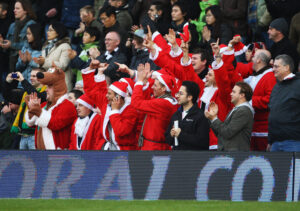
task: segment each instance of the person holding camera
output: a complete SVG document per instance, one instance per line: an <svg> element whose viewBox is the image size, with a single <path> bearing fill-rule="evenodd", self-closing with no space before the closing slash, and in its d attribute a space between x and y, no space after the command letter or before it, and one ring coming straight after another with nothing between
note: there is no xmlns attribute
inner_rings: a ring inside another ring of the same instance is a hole
<svg viewBox="0 0 300 211"><path fill-rule="evenodd" d="M38 72L44 71L42 69L36 68L31 71L30 76L30 83L28 80L24 79L23 75L19 72L14 72L7 75L6 82L8 83L8 87L17 87L18 83L20 83L25 92L22 97L20 102L20 106L18 110L12 126L10 131L15 134L19 134L21 136L20 145L21 150L35 149L35 143L34 138L35 128L30 127L26 124L25 119L25 111L28 109L26 105L25 99L27 95L33 93L37 93L38 97L41 98L42 102L46 101L46 86L44 86L38 81L36 76Z"/></svg>

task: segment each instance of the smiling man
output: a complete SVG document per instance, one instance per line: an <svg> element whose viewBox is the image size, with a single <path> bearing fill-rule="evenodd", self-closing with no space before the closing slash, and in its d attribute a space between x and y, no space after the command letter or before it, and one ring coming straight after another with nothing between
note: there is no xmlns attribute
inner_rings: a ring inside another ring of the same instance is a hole
<svg viewBox="0 0 300 211"><path fill-rule="evenodd" d="M298 75L293 74L294 69L294 65L293 61L291 57L287 55L280 55L275 58L275 60L273 68L274 74L278 82L274 87L271 94L269 106L270 110L269 119L269 144L268 148L272 151L300 151L300 109L299 111L300 103L300 96L299 92L300 86L300 80Z"/></svg>
<svg viewBox="0 0 300 211"><path fill-rule="evenodd" d="M211 127L217 136L218 138L218 151L250 151L250 141L253 122L254 109L252 107L249 103L252 97L253 92L251 87L247 83L243 82L237 82L232 90L231 95L231 101L234 105L234 108L229 113L223 123L217 116L218 112L218 105L212 101L210 104L208 110L205 111L205 115L211 122Z"/></svg>
<svg viewBox="0 0 300 211"><path fill-rule="evenodd" d="M121 72L117 72L118 67L119 66L114 63L116 62L121 64L125 64L127 62L127 58L126 56L121 50L119 46L121 41L121 38L119 33L115 31L110 31L105 37L105 44L106 50L104 53L97 57L97 58L101 63L105 63L109 64L106 69L105 68L104 74L110 78L112 82L117 81L121 78L124 77L129 76L126 74Z"/></svg>
<svg viewBox="0 0 300 211"><path fill-rule="evenodd" d="M205 117L202 110L198 107L197 102L198 97L200 91L198 86L195 82L189 81L183 81L178 93L176 95L177 100L180 107L172 117L168 128L165 134L167 142L172 146L174 150L209 150L209 126L208 121ZM178 128L173 127L175 121L178 121ZM178 144L175 144L175 138L179 139L178 140Z"/></svg>

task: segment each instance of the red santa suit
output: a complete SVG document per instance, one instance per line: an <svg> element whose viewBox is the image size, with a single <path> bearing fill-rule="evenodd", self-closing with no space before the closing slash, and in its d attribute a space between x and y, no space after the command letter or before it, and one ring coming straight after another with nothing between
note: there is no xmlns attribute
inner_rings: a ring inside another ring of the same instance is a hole
<svg viewBox="0 0 300 211"><path fill-rule="evenodd" d="M135 85L133 92L132 99L133 106L138 110L145 114L146 114L144 126L142 135L144 139L143 144L141 147L141 150L169 150L172 148L165 142L165 138L164 134L167 128L171 118L173 114L178 108L176 99L172 98L171 96L167 96L164 98L155 98L148 100L145 99L143 92L143 83L138 81ZM171 92L170 86L172 87L171 77L167 75L161 75L156 77L161 83L165 85L167 91ZM175 82L173 80L173 85Z"/></svg>
<svg viewBox="0 0 300 211"><path fill-rule="evenodd" d="M237 63L236 69L236 73L238 73L244 80L247 83L252 87L253 93L252 99L250 102L255 111L253 128L251 136L251 150L256 151L265 151L268 144L268 123L269 107L268 109L269 100L272 90L276 83L276 79L273 72L271 67L266 66L257 72L253 71L253 63L244 64L242 63ZM229 55L233 58L234 54Z"/></svg>
<svg viewBox="0 0 300 211"><path fill-rule="evenodd" d="M92 112L94 110L92 101L84 94L78 100L77 98L77 103L79 103L83 105L91 111L90 115L89 115L84 118L77 118L74 122L72 126L72 127L69 150L100 150L101 148L100 144L100 140L102 136L101 129L100 131L102 121L101 116L96 113Z"/></svg>
<svg viewBox="0 0 300 211"><path fill-rule="evenodd" d="M86 69L82 71L84 85L84 89L86 94L94 101L96 105L100 110L103 117L102 128L101 130L103 135L103 144L102 148L105 150L138 150L137 141L136 129L138 121L138 116L136 111L130 103L130 98L127 98L126 91L127 84L124 82L114 82L109 88L121 96L125 98L125 102L120 110L112 110L110 105L108 103L106 96L107 90L107 86L104 75L94 77L95 70L90 70ZM120 89L119 85L123 86L124 90Z"/></svg>
<svg viewBox="0 0 300 211"><path fill-rule="evenodd" d="M200 109L203 105L203 101L207 107L210 102L215 102L218 104L219 108L218 118L223 121L224 121L228 113L232 108L230 93L231 93L231 81L228 76L227 66L222 62L217 65L216 63L213 63L213 68L215 76L216 83L217 87L205 87L205 83L201 80L194 70L190 59L187 65L182 64L180 65L174 61L164 52L157 49L156 55L149 57L159 66L161 66L168 70L168 72L172 72L173 75L180 80L189 80L197 83L200 89L199 101L198 101ZM216 150L218 145L217 138L212 130L210 130L210 150ZM176 55L182 55L180 51ZM174 53L171 54L175 55Z"/></svg>
<svg viewBox="0 0 300 211"><path fill-rule="evenodd" d="M36 135L38 130L42 130L42 134L45 148L46 150L67 149L69 148L70 135L71 131L72 124L77 117L76 110L74 104L67 99L67 93L58 99L55 105L54 105L47 110L47 105L42 105L42 112L39 117L35 116L29 118L27 110L25 117L26 123L31 126L35 125L37 126ZM35 142L37 145L37 134L35 137Z"/></svg>

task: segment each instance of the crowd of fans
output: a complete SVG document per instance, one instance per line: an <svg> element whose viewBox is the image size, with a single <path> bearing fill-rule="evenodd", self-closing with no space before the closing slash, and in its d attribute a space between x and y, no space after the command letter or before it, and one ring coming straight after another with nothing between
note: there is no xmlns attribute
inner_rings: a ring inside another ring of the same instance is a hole
<svg viewBox="0 0 300 211"><path fill-rule="evenodd" d="M300 151L300 79L298 73L300 56L300 2L296 0L279 1L273 0L72 0L27 0L5 1L1 0L0 5L0 75L1 83L0 98L2 102L0 120L0 149L80 150L199 150L242 151Z"/></svg>

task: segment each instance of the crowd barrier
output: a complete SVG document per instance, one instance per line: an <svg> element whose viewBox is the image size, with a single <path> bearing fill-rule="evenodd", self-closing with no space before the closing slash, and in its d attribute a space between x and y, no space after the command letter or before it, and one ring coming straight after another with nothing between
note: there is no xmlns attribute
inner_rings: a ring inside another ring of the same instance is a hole
<svg viewBox="0 0 300 211"><path fill-rule="evenodd" d="M146 200L172 199L205 201L209 200L256 201L298 201L300 184L300 153L241 153L200 152L188 151L150 152L140 151L110 152L88 151L0 151L0 198L67 198L131 200L135 199Z"/></svg>

